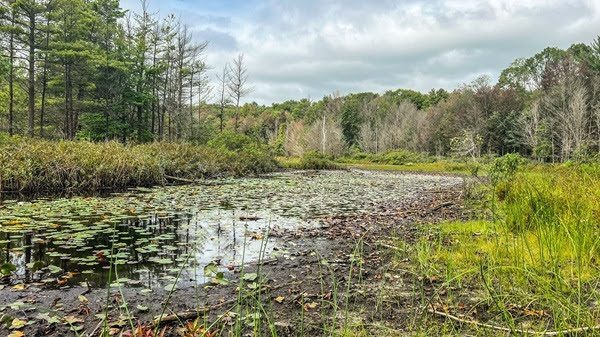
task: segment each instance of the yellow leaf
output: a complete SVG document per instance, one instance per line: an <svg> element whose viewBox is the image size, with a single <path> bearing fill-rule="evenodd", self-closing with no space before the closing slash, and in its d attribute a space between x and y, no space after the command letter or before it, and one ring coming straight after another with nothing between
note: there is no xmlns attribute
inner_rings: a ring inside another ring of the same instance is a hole
<svg viewBox="0 0 600 337"><path fill-rule="evenodd" d="M19 331L13 331L12 333L7 336L10 337L23 337L25 336L23 332Z"/></svg>
<svg viewBox="0 0 600 337"><path fill-rule="evenodd" d="M315 309L317 307L318 303L316 302L310 302L312 303L308 303L304 305L304 310L307 311L310 309Z"/></svg>
<svg viewBox="0 0 600 337"><path fill-rule="evenodd" d="M19 319L18 318L14 318L12 322L10 328L11 329L19 329L23 327L24 327L27 322Z"/></svg>
<svg viewBox="0 0 600 337"><path fill-rule="evenodd" d="M277 303L282 303L284 301L285 297L281 296L278 297L274 299Z"/></svg>
<svg viewBox="0 0 600 337"><path fill-rule="evenodd" d="M14 286L13 287L14 290L24 290L25 288L25 284L23 283L19 284L18 284Z"/></svg>

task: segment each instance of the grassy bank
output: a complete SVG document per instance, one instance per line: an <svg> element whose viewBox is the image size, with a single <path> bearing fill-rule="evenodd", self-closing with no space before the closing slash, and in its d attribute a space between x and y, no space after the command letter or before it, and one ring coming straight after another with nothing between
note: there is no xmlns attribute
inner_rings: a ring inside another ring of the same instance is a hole
<svg viewBox="0 0 600 337"><path fill-rule="evenodd" d="M482 175L486 174L487 166L488 162L484 161L478 163L468 160L459 160L448 158L439 158L422 153L412 152L404 150L397 150L379 154L371 154L359 152L336 158L314 151L305 153L300 157L278 157L277 159L281 166L292 169L326 169L355 168L364 170L379 171L401 171L414 172L445 173L465 175Z"/></svg>
<svg viewBox="0 0 600 337"><path fill-rule="evenodd" d="M278 166L268 148L251 141L241 140L243 144L224 135L225 139L216 139L204 147L190 144L154 143L135 145L124 145L116 142L96 143L81 141L62 141L56 142L31 139L8 138L0 139L0 191L22 192L80 190L88 191L121 188L131 186L150 186L164 183L167 176L190 179L210 178L224 176L237 176L262 173L274 170Z"/></svg>
<svg viewBox="0 0 600 337"><path fill-rule="evenodd" d="M423 278L439 280L435 297L427 299L426 311L432 309L471 321L481 321L508 329L514 333L554 331L561 335L571 334L563 331L589 326L596 326L600 317L598 283L600 276L600 240L597 234L600 229L600 165L573 166L539 166L517 169L509 164L501 163L490 168L491 185L486 198L487 217L463 223L450 223L430 227L431 234L423 238L410 249L416 270ZM426 334L456 333L462 324L437 315L446 321L445 330L438 330L435 324L420 324ZM500 330L468 324L478 335L503 334Z"/></svg>
<svg viewBox="0 0 600 337"><path fill-rule="evenodd" d="M334 161L335 160L331 157L323 154L323 153L315 151L307 152L302 155L302 157L278 157L277 159L281 166L286 168L300 170L326 170L339 169L340 165Z"/></svg>
<svg viewBox="0 0 600 337"><path fill-rule="evenodd" d="M447 162L419 163L411 163L399 165L374 163L340 163L340 167L355 168L363 170L378 171L416 172L431 173L443 173L463 175L471 175L473 172L474 164L453 162ZM478 174L484 173L483 168L478 168Z"/></svg>

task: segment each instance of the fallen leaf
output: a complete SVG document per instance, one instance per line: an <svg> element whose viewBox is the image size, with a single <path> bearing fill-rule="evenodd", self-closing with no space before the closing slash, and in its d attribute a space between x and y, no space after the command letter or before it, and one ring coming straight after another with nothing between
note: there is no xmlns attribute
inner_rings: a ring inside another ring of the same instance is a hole
<svg viewBox="0 0 600 337"><path fill-rule="evenodd" d="M19 283L21 284L18 284L12 287L12 289L19 291L24 290L25 288L25 284L23 283Z"/></svg>
<svg viewBox="0 0 600 337"><path fill-rule="evenodd" d="M84 321L83 319L75 317L76 316L67 316L65 317L64 318L67 324L72 324L70 325L77 323L83 323Z"/></svg>
<svg viewBox="0 0 600 337"><path fill-rule="evenodd" d="M282 303L284 301L285 297L281 296L277 297L274 299L277 303Z"/></svg>
<svg viewBox="0 0 600 337"><path fill-rule="evenodd" d="M252 282L256 280L258 276L257 273L246 273L242 278L243 280Z"/></svg>
<svg viewBox="0 0 600 337"><path fill-rule="evenodd" d="M9 328L12 329L19 329L23 327L24 327L27 322L23 320L21 320L17 318L16 318L14 319L13 319Z"/></svg>
<svg viewBox="0 0 600 337"><path fill-rule="evenodd" d="M308 303L304 305L304 310L307 311L310 309L315 309L317 307L318 303L316 302L310 302L312 303Z"/></svg>

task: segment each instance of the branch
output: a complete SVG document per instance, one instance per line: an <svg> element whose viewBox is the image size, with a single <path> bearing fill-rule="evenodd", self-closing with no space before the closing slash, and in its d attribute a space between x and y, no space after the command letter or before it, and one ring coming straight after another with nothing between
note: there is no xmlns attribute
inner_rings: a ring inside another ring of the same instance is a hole
<svg viewBox="0 0 600 337"><path fill-rule="evenodd" d="M569 329L557 331L551 331L541 332L529 330L513 329L508 328L479 322L471 320L463 319L453 315L446 313L437 311L433 309L429 309L428 311L433 314L447 318L461 323L474 325L500 331L511 333L522 334L526 335L549 336L569 335L587 331L592 331L600 329L600 325L589 327L585 327Z"/></svg>

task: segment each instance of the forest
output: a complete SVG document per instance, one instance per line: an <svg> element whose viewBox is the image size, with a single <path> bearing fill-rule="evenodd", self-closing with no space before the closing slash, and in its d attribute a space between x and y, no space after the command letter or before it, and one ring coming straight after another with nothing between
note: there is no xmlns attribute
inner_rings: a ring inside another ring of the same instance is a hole
<svg viewBox="0 0 600 337"><path fill-rule="evenodd" d="M158 141L206 143L224 130L243 133L273 147L278 155L298 156L307 151L318 151L335 156L358 152L377 154L400 149L442 156L474 157L518 153L539 161L551 162L587 159L599 152L600 132L600 38L589 45L578 43L565 50L549 47L532 56L518 58L502 72L496 84L485 74L451 91L436 89L423 93L409 89L390 90L383 93L362 92L343 95L336 91L318 100L307 98L276 103L269 106L242 102L252 91L251 78L242 54L232 60L224 60L225 65L216 77L209 76L209 70L221 66L205 64L205 55L210 52L210 43L192 35L191 29L174 15L162 17L149 11L148 4L143 1L141 13L124 11L117 0L79 1L72 0L38 1L3 1L0 11L3 51L1 62L0 131L8 134L51 139L113 140L138 143Z"/></svg>

